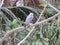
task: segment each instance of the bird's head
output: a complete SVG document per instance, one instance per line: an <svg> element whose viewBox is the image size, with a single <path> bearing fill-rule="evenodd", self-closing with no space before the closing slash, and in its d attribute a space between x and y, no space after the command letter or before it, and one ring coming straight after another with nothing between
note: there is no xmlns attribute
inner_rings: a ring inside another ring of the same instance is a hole
<svg viewBox="0 0 60 45"><path fill-rule="evenodd" d="M34 13L30 13L29 16L33 17L34 15Z"/></svg>

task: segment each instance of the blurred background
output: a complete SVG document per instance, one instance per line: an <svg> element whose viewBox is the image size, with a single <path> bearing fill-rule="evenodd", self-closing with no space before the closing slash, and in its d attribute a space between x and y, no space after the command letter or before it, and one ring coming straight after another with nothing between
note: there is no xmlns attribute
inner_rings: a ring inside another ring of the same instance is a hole
<svg viewBox="0 0 60 45"><path fill-rule="evenodd" d="M32 22L30 22L34 24L37 20L41 12L46 5L46 3L42 0L4 0L4 2L2 6L2 8L0 8L0 38L1 38L5 35L7 31L11 31L9 30L16 28L20 26L23 26L26 18L29 14L30 12L34 13L34 17ZM41 25L36 27L27 40L26 40L20 45L60 45L60 17L57 17L53 19L48 22L44 23L46 24L41 24ZM23 31L19 31L15 32L7 38L6 37L5 41L3 41L2 45L17 45L17 43L23 39L24 39L25 36L30 32L32 28L27 28L27 29ZM41 21L48 18L52 16L55 16L53 15L57 13L57 12L48 6L47 6L45 11L40 20ZM47 1L59 10L60 10L60 0L47 0ZM1 3L1 0L0 1Z"/></svg>

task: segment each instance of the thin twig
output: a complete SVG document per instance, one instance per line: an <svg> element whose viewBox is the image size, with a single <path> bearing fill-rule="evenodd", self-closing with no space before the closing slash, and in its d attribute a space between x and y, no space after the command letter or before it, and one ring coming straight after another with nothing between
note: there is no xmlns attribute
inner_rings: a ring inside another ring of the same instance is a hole
<svg viewBox="0 0 60 45"><path fill-rule="evenodd" d="M55 10L56 12L60 12L58 9L53 6L48 2L45 0L43 1L46 2L48 5L49 6Z"/></svg>
<svg viewBox="0 0 60 45"><path fill-rule="evenodd" d="M46 5L42 11L40 15L38 21L37 19L36 23L40 21L39 20L41 19L41 17L43 14L47 6L47 2Z"/></svg>
<svg viewBox="0 0 60 45"><path fill-rule="evenodd" d="M2 0L0 3L1 3L0 5L0 9L1 8L4 2L4 0Z"/></svg>

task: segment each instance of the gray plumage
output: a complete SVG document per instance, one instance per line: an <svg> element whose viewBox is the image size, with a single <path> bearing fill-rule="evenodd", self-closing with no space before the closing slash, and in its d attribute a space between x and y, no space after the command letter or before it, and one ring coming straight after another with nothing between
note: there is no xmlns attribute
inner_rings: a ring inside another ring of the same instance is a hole
<svg viewBox="0 0 60 45"><path fill-rule="evenodd" d="M30 13L26 18L25 22L25 26L29 24L30 22L31 24L32 19L33 21L34 13Z"/></svg>

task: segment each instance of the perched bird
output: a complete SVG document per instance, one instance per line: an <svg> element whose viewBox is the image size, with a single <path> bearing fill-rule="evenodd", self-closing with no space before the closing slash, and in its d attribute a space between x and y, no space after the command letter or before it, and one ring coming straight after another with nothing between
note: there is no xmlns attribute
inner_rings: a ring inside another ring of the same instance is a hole
<svg viewBox="0 0 60 45"><path fill-rule="evenodd" d="M34 13L30 13L26 18L25 22L25 26L29 25L30 22L31 24L32 19L33 21Z"/></svg>

